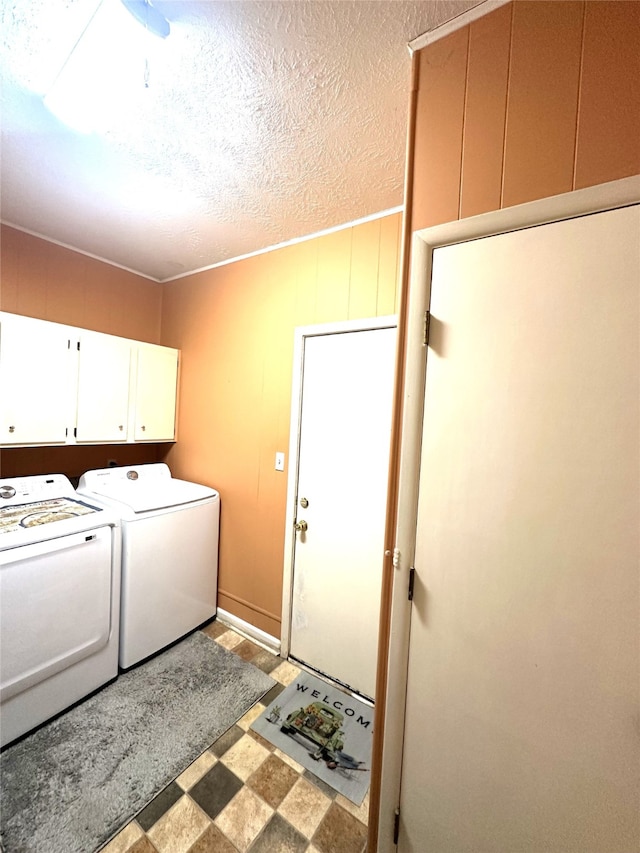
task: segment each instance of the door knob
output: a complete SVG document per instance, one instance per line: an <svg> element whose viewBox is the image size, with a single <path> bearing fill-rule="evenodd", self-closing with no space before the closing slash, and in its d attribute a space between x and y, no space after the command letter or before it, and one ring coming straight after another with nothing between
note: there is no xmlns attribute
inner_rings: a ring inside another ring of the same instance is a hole
<svg viewBox="0 0 640 853"><path fill-rule="evenodd" d="M296 531L304 533L307 530L308 526L306 521L305 520L301 520L301 521L295 523L294 526Z"/></svg>

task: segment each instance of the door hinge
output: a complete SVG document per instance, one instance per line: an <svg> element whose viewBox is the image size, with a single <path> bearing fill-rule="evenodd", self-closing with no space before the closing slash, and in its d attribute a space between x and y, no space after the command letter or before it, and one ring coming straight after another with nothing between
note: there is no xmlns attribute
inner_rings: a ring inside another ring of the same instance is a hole
<svg viewBox="0 0 640 853"><path fill-rule="evenodd" d="M397 846L399 840L400 818L400 809L396 808L394 818L393 843Z"/></svg>
<svg viewBox="0 0 640 853"><path fill-rule="evenodd" d="M426 347L429 343L430 321L430 310L425 311L424 321L423 338L423 343Z"/></svg>
<svg viewBox="0 0 640 853"><path fill-rule="evenodd" d="M408 601L412 601L414 596L415 570L415 567L411 567L409 571Z"/></svg>

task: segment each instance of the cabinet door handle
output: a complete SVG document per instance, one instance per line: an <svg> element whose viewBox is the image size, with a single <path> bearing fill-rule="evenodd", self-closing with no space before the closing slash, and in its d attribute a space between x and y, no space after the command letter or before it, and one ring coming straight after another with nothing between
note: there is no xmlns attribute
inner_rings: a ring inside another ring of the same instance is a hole
<svg viewBox="0 0 640 853"><path fill-rule="evenodd" d="M9 433L11 433L15 432L15 427L14 425L10 425L8 429Z"/></svg>
<svg viewBox="0 0 640 853"><path fill-rule="evenodd" d="M123 425L119 425L118 429L121 431L123 431Z"/></svg>
<svg viewBox="0 0 640 853"><path fill-rule="evenodd" d="M142 431L145 431L146 430L146 426L144 425L141 426Z"/></svg>

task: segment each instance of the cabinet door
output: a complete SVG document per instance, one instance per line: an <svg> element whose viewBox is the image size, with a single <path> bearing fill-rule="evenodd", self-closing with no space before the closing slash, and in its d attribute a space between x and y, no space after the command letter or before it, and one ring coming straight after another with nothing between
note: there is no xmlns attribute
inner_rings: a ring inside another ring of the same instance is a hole
<svg viewBox="0 0 640 853"><path fill-rule="evenodd" d="M127 441L131 352L131 341L108 335L82 331L80 337L76 438L78 442L106 443Z"/></svg>
<svg viewBox="0 0 640 853"><path fill-rule="evenodd" d="M76 352L72 350L68 328L54 323L16 315L0 314L0 445L64 444L67 439L67 430L73 426L72 402L75 395L76 366Z"/></svg>
<svg viewBox="0 0 640 853"><path fill-rule="evenodd" d="M137 353L137 379L136 383L134 441L172 441L175 437L176 394L177 385L178 350L150 344L138 344Z"/></svg>

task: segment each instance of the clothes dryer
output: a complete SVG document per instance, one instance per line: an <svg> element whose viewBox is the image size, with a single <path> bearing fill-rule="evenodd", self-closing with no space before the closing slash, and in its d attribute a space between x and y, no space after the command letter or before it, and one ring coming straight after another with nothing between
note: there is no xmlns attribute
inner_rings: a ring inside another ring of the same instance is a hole
<svg viewBox="0 0 640 853"><path fill-rule="evenodd" d="M0 746L6 744L57 714L118 675L121 552L119 519L115 513L94 502L80 498L65 475L58 474L0 479Z"/></svg>
<svg viewBox="0 0 640 853"><path fill-rule="evenodd" d="M115 511L121 520L122 534L122 579L119 664L125 670L159 651L216 615L220 500L217 491L206 486L174 478L164 462L87 471L80 479L78 493Z"/></svg>

